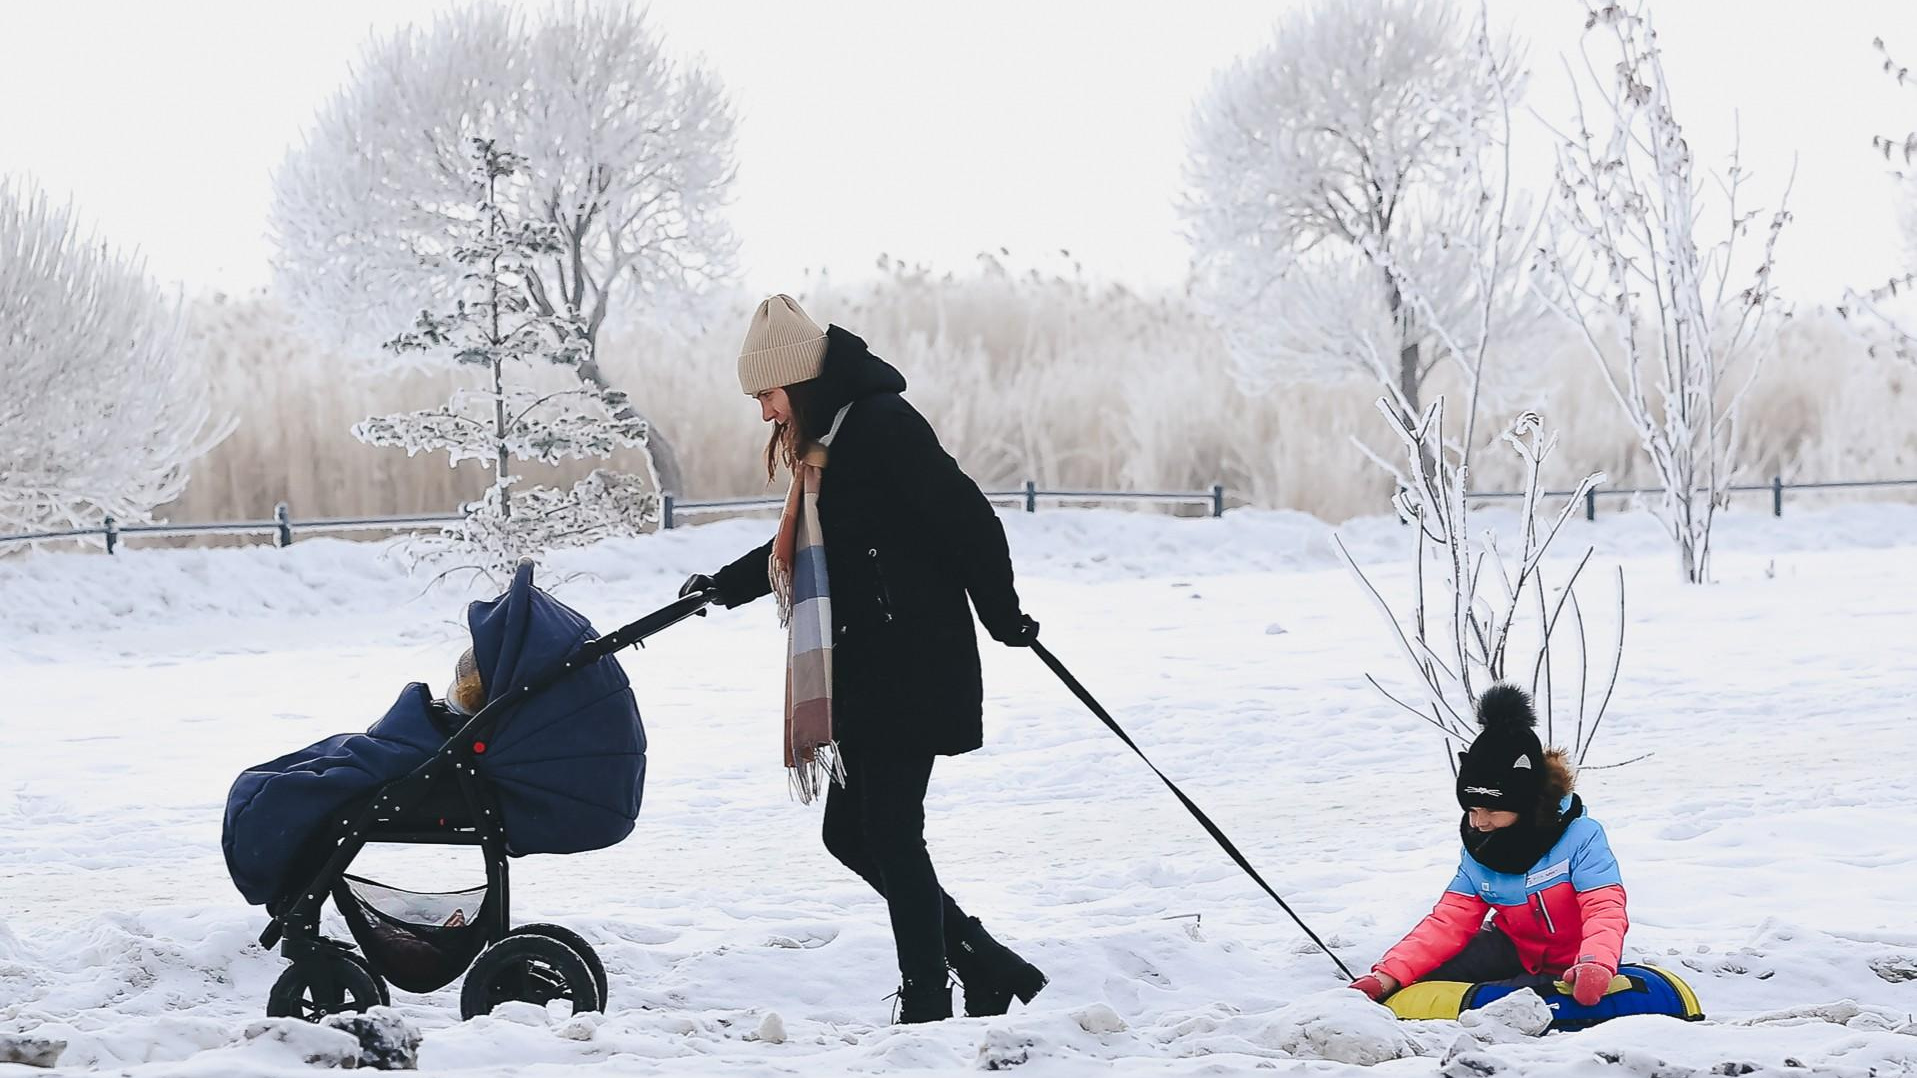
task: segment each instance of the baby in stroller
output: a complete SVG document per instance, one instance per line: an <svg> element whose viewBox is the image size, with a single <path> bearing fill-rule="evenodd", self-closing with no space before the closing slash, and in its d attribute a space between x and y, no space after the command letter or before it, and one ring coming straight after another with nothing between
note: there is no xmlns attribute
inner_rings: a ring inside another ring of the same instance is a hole
<svg viewBox="0 0 1917 1078"><path fill-rule="evenodd" d="M244 896L273 915L261 946L279 945L291 964L270 992L268 1014L312 1018L389 1002L389 983L407 991L434 992L467 973L460 1004L466 1018L510 1000L569 1002L574 1011L603 1009L608 991L604 968L586 940L558 925L511 926L507 859L531 853L572 853L609 847L629 835L638 816L645 768L645 735L629 681L612 653L696 611L705 601L695 596L601 638L583 616L533 585L532 564L522 563L505 595L467 608L472 645L460 657L443 701L418 682L407 685L389 711L364 733L339 735L242 772L229 795L222 841L230 873ZM485 886L437 894L400 890L346 872L368 843L478 846L485 860ZM330 896L360 947L322 936L319 916Z"/></svg>

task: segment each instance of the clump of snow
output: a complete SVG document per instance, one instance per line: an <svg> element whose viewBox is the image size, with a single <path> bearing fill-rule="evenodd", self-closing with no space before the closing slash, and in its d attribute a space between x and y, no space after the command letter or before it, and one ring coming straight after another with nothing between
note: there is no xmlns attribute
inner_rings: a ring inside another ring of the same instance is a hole
<svg viewBox="0 0 1917 1078"><path fill-rule="evenodd" d="M51 1038L24 1034L0 1033L0 1064L16 1064L39 1068L51 1068L56 1066L67 1045L65 1041Z"/></svg>
<svg viewBox="0 0 1917 1078"><path fill-rule="evenodd" d="M497 1021L543 1028L551 1025L552 1016L545 1006L525 1001L507 1001L498 1005L490 1012L490 1016Z"/></svg>
<svg viewBox="0 0 1917 1078"><path fill-rule="evenodd" d="M1087 1032L1096 1035L1103 1035L1120 1033L1128 1030L1128 1025L1120 1015L1107 1004L1099 1003L1078 1011L1072 1015L1074 1021Z"/></svg>
<svg viewBox="0 0 1917 1078"><path fill-rule="evenodd" d="M1766 1012L1741 1020L1740 1024L1756 1026L1782 1025L1787 1026L1815 1023L1829 1023L1853 1029L1877 1031L1903 1031L1914 1028L1909 1012L1896 1011L1885 1007L1866 1005L1848 999L1831 1003L1797 1007Z"/></svg>
<svg viewBox="0 0 1917 1078"><path fill-rule="evenodd" d="M358 1065L362 1050L360 1040L353 1034L339 1029L316 1025L294 1018L271 1018L252 1023L241 1033L239 1054L245 1054L261 1064L277 1058L296 1062L303 1065L350 1069Z"/></svg>
<svg viewBox="0 0 1917 1078"><path fill-rule="evenodd" d="M1342 987L1324 990L1302 998L1274 1015L1267 1040L1293 1057L1369 1066L1415 1054L1412 1041L1391 1011L1374 1003L1361 993Z"/></svg>
<svg viewBox="0 0 1917 1078"><path fill-rule="evenodd" d="M787 1040L787 1030L783 1019L777 1011L766 1013L756 1032L757 1039L765 1043L782 1044Z"/></svg>
<svg viewBox="0 0 1917 1078"><path fill-rule="evenodd" d="M326 1027L339 1030L355 1037L361 1048L358 1065L366 1068L382 1070L416 1069L419 1046L422 1038L420 1030L390 1007L374 1007L363 1013L349 1013L329 1016L321 1023Z"/></svg>
<svg viewBox="0 0 1917 1078"><path fill-rule="evenodd" d="M1007 1027L995 1027L989 1031L977 1051L977 1064L980 1069L991 1071L1005 1070L1024 1065L1032 1061L1034 1050L1038 1047L1036 1038L1026 1032Z"/></svg>
<svg viewBox="0 0 1917 1078"><path fill-rule="evenodd" d="M554 1030L556 1035L565 1039L577 1041L590 1041L595 1038L601 1026L605 1024L607 1018L602 1012L590 1011L574 1014Z"/></svg>
<svg viewBox="0 0 1917 1078"><path fill-rule="evenodd" d="M1482 1007L1463 1012L1459 1018L1460 1025L1474 1033L1480 1040L1492 1043L1503 1043L1543 1035L1549 1028L1555 1016L1548 1005L1536 991L1527 988L1504 996Z"/></svg>

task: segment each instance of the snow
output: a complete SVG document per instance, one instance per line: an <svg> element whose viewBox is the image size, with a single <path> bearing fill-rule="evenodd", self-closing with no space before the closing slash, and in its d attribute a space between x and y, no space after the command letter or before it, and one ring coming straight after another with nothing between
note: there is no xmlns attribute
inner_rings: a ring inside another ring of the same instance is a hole
<svg viewBox="0 0 1917 1078"><path fill-rule="evenodd" d="M1696 987L1711 1021L1628 1018L1573 1035L1529 1036L1522 1010L1461 1022L1398 1022L1363 999L1031 655L986 645L987 749L938 764L928 804L929 838L942 880L968 910L1052 977L1046 993L1007 1016L908 1028L888 1025L895 970L882 904L820 848L817 811L789 800L778 754L780 632L769 608L723 612L678 626L626 657L653 741L646 806L636 835L612 851L514 862L515 920L565 923L597 947L611 975L611 1013L572 1017L522 1007L460 1023L456 986L426 997L395 993L393 1014L421 1032L420 1069L445 1074L856 1073L1016 1068L1032 1076L1235 1073L1268 1067L1327 1075L1634 1075L1917 1072L1917 931L1909 926L1917 784L1906 766L1917 695L1917 506L1855 506L1772 518L1736 511L1721 519L1714 586L1681 587L1668 541L1645 514L1605 513L1559 540L1563 557L1596 543L1595 572L1625 571L1630 599L1624 673L1592 763L1649 759L1584 775L1581 787L1619 854L1632 903L1627 955L1675 969ZM284 961L254 943L264 919L231 890L217 846L223 794L240 768L376 718L405 680L442 685L458 652L463 585L431 588L373 545L306 539L289 548L36 553L0 560L0 859L0 1041L64 1042L59 1067L156 1076L291 1074L350 1051L340 1030L286 1031L263 1020L264 1000ZM1409 683L1320 522L1294 514L1238 511L1216 520L1086 510L1006 514L1024 597L1050 645L1354 969L1366 966L1428 909L1456 866L1455 811L1437 737L1375 696L1361 678ZM670 601L679 583L763 541L762 518L610 542L554 559L559 594L607 629ZM480 875L469 850L376 849L358 869L397 886L451 890ZM1401 585L1405 528L1377 519L1338 530L1382 588ZM45 1072L0 1062L0 1076Z"/></svg>

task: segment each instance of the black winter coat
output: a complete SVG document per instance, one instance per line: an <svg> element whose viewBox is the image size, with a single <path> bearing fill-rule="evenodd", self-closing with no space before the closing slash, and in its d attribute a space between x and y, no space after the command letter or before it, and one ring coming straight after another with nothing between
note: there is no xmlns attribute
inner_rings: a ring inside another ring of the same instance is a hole
<svg viewBox="0 0 1917 1078"><path fill-rule="evenodd" d="M871 354L861 338L832 325L815 410L827 422L845 402L853 402L830 448L818 495L834 623L833 681L835 737L865 747L949 755L981 747L982 686L977 638L967 598L990 633L1001 641L1015 636L1022 617L1003 526L977 486L942 448L927 420L899 395L907 383L897 370ZM723 603L733 607L769 594L770 542L730 564L714 576Z"/></svg>

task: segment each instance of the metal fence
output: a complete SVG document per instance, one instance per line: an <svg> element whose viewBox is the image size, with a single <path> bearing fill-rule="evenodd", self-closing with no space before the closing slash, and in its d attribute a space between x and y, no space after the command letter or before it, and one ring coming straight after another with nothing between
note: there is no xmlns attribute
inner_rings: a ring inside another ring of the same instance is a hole
<svg viewBox="0 0 1917 1078"><path fill-rule="evenodd" d="M277 504L272 519L198 524L120 524L110 517L97 527L0 536L0 545L71 539L103 538L107 553L114 554L127 536L176 537L211 535L248 535L271 536L279 548L292 544L297 533L331 533L355 531L401 531L458 522L460 514L449 514L294 520L286 503ZM1205 506L1213 518L1224 514L1226 493L1222 484L1200 492L1060 491L1039 489L1035 481L1026 481L1020 490L986 493L989 501L1022 505L1026 512L1036 512L1039 501L1115 503L1167 503ZM684 522L684 517L779 510L784 499L733 499L706 501L684 501L669 495L663 499L661 527L669 530Z"/></svg>
<svg viewBox="0 0 1917 1078"><path fill-rule="evenodd" d="M69 539L103 538L107 553L115 553L125 536L172 537L234 534L272 536L279 547L289 546L297 533L331 533L357 531L399 531L460 521L460 514L293 520L286 502L278 504L271 519L199 524L120 524L110 517L97 527L0 536L0 545ZM989 501L1022 507L1025 512L1036 512L1040 502L1185 504L1204 507L1213 518L1225 514L1226 488L1215 483L1208 491L1176 492L1044 490L1030 479L1018 490L986 492ZM673 529L687 517L779 510L784 501L778 498L684 501L669 495L662 500L662 528ZM1773 515L1782 517L1786 492L1903 487L1917 487L1917 479L1786 483L1777 475L1767 484L1730 486L1727 490L1735 493L1770 492ZM1659 488L1599 488L1585 494L1585 518L1595 521L1598 497L1630 497L1662 494ZM1523 492L1490 491L1469 494L1474 501L1522 498ZM1570 497L1573 491L1546 491L1546 497Z"/></svg>
<svg viewBox="0 0 1917 1078"><path fill-rule="evenodd" d="M1787 491L1802 491L1910 487L1917 487L1917 479L1846 481L1787 483L1779 476L1773 476L1768 484L1735 484L1724 489L1729 493L1770 492L1773 517L1782 517L1784 507L1784 496ZM1602 497L1634 497L1644 495L1662 495L1662 488L1622 488L1592 487L1584 496L1586 521L1595 521L1597 498ZM1523 492L1474 492L1468 496L1475 500L1523 498ZM1547 497L1571 497L1574 491L1545 491Z"/></svg>

